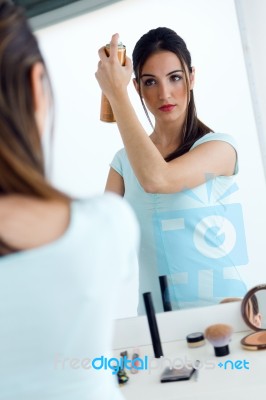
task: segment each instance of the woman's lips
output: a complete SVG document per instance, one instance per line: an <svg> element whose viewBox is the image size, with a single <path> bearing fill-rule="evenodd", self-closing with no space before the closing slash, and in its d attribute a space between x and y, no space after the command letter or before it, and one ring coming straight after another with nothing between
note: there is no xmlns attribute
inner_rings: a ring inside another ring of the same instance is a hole
<svg viewBox="0 0 266 400"><path fill-rule="evenodd" d="M159 108L159 110L164 112L168 112L172 111L175 107L175 105L171 104L166 104L168 105L163 105L163 106Z"/></svg>

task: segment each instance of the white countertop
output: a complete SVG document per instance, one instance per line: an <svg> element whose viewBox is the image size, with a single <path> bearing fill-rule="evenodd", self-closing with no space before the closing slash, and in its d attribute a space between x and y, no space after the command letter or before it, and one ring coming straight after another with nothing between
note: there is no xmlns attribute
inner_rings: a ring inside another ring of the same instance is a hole
<svg viewBox="0 0 266 400"><path fill-rule="evenodd" d="M146 399L154 400L250 400L259 395L260 399L264 399L266 394L266 350L254 351L245 350L241 347L240 340L250 332L240 316L240 304L234 303L205 308L158 314L157 321L163 348L164 358L161 366L154 367L154 362L158 363L158 359L154 360L154 355L146 316L139 317L116 321L116 332L114 350L115 357L119 358L121 351L127 350L129 359L132 355L133 348L138 347L140 351L140 358L147 356L151 366L150 370L143 370L134 375L128 370L129 381L120 388L126 400ZM188 348L185 338L187 334L199 331L203 332L207 326L218 323L231 324L234 332L229 344L230 354L223 357L215 357L213 346L207 341L203 346L196 348ZM197 380L192 376L190 380L165 383L160 383L160 376L166 365L166 358L172 362L176 359L177 367L189 360L193 363L198 359L201 363ZM241 369L232 368L232 364L239 360ZM244 360L248 368L244 368ZM223 366L217 366L221 362ZM225 368L224 363L228 361Z"/></svg>
<svg viewBox="0 0 266 400"><path fill-rule="evenodd" d="M139 371L136 375L127 370L129 380L125 385L121 386L121 390L125 398L129 400L137 399L172 400L181 400L185 399L202 400L250 400L255 395L262 395L265 399L266 389L266 350L250 351L242 349L239 340L249 332L234 333L229 345L230 353L228 356L220 357L215 357L212 345L208 342L201 347L192 349L187 346L186 341L180 341L163 343L164 360L154 360L154 358L152 346L140 346L140 357L148 356L151 363L151 369ZM160 376L164 368L168 363L166 359L175 360L178 367L187 360L193 363L199 359L201 363L201 367L198 372L197 381L193 375L190 380L184 381L164 383L160 383ZM228 362L224 367L226 360L230 360L234 363L239 360L243 362L238 366L242 369L232 368L232 363ZM127 349L130 357L132 353L131 349ZM221 367L218 366L219 362L224 363ZM162 362L161 366L153 363ZM117 351L115 356L119 356L119 351ZM246 362L246 368L244 368L244 359Z"/></svg>

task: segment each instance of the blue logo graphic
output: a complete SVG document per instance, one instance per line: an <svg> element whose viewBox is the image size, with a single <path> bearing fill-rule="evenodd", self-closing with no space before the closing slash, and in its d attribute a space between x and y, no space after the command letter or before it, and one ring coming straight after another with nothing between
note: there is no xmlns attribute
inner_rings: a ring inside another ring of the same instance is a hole
<svg viewBox="0 0 266 400"><path fill-rule="evenodd" d="M138 357L133 359L133 360L127 358L127 356L122 357L118 359L118 358L113 357L111 358L107 358L103 356L99 357L92 360L92 367L97 370L106 369L110 369L113 371L112 374L117 374L120 370L127 369L129 370L133 368L137 370L147 370L148 368L148 356L145 356L143 359Z"/></svg>
<svg viewBox="0 0 266 400"><path fill-rule="evenodd" d="M218 364L217 364L221 369L228 370L241 370L243 369L250 370L249 364L251 364L246 359L233 361L229 359L223 363L221 362Z"/></svg>
<svg viewBox="0 0 266 400"><path fill-rule="evenodd" d="M242 297L246 292L246 287L240 277L236 267L248 264L248 259L242 211L240 203L222 204L221 200L237 190L236 185L232 185L218 200L206 205L192 190L184 191L185 195L200 203L200 207L162 212L158 212L154 215L153 220L156 242L158 275L168 275L169 287L168 297L172 304L176 303L184 307L192 303L198 305L206 305L215 298L219 300L228 297ZM207 182L206 186L209 202L211 194L211 183Z"/></svg>

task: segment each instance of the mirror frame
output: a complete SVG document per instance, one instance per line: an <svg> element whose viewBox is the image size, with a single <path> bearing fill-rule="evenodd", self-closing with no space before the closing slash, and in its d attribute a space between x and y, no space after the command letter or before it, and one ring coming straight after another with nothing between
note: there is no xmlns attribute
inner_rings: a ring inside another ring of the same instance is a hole
<svg viewBox="0 0 266 400"><path fill-rule="evenodd" d="M248 318L246 310L247 310L246 306L253 295L261 290L266 290L266 284L262 284L254 287L247 292L242 301L241 306L241 313L244 321L254 332L242 338L240 342L243 348L247 350L253 350L251 351L261 350L265 350L266 348L266 342L262 342L251 344L253 343L247 343L247 339L259 335L259 332L265 332L266 328L260 328L251 323L249 318Z"/></svg>
<svg viewBox="0 0 266 400"><path fill-rule="evenodd" d="M246 307L248 302L252 296L256 293L261 290L266 290L266 284L260 284L262 285L258 285L249 290L244 297L241 304L241 313L244 320L247 325L252 329L256 331L265 331L266 329L266 328L260 328L251 323L247 315L246 314Z"/></svg>
<svg viewBox="0 0 266 400"><path fill-rule="evenodd" d="M68 19L74 18L110 5L123 0L64 0L58 0L53 3L52 1L48 0L14 0L14 3L24 8L27 16L29 20L31 26L34 31L45 28L54 24L60 23Z"/></svg>

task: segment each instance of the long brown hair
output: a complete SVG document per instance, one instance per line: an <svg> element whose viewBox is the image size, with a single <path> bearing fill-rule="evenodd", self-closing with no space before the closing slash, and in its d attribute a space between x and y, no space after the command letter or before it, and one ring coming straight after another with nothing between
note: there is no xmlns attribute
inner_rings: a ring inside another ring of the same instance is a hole
<svg viewBox="0 0 266 400"><path fill-rule="evenodd" d="M31 71L34 64L41 61L45 70L45 78L50 82L45 64L36 39L29 26L23 10L7 0L0 0L0 195L17 194L32 196L40 199L53 200L51 199L67 200L67 196L51 186L45 178L44 157L41 142L40 133L37 126L34 113L34 105L31 84ZM50 92L51 94L51 86L49 82Z"/></svg>
<svg viewBox="0 0 266 400"><path fill-rule="evenodd" d="M136 80L139 85L141 89L140 79L142 69L146 61L151 55L160 51L169 51L175 54L179 59L183 70L186 71L185 66L186 66L189 72L192 72L191 60L191 56L183 39L177 35L175 31L165 27L160 27L149 31L140 38L136 44L133 51L133 67ZM210 128L200 121L197 117L195 104L193 90L189 90L188 78L185 72L185 76L187 91L187 99L188 99L185 123L183 127L183 133L182 144L173 152L165 158L166 161L170 161L188 152L191 147L199 138L212 131ZM141 95L141 90L140 88L140 99L147 117L152 127L154 127L150 119L148 112Z"/></svg>

